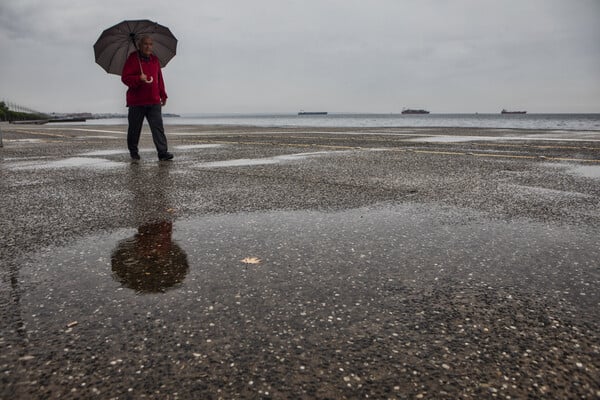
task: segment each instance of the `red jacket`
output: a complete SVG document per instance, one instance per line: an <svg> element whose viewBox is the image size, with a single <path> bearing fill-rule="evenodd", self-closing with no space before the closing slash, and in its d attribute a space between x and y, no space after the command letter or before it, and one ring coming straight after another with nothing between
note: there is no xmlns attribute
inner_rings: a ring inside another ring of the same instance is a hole
<svg viewBox="0 0 600 400"><path fill-rule="evenodd" d="M127 106L136 106L160 104L162 101L167 99L164 82L158 58L152 55L148 58L141 57L137 51L130 54L123 68L121 79L124 84L128 86L126 97ZM148 80L153 79L153 82L149 83L140 80L141 71L140 68L140 60L144 75L146 74Z"/></svg>

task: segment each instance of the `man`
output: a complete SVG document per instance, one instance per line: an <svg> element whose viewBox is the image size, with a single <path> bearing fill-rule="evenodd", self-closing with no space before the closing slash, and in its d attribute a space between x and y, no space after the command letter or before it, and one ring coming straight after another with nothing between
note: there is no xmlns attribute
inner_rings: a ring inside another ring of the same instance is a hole
<svg viewBox="0 0 600 400"><path fill-rule="evenodd" d="M161 107L166 105L167 97L159 61L153 53L153 42L151 36L142 36L138 43L138 50L130 54L124 66L122 74L122 82L128 86L126 97L128 112L128 124L127 143L131 158L135 161L140 159L138 145L144 118L146 118L150 127L154 143L158 153L159 161L167 161L173 159L173 155L168 152L167 140L164 131Z"/></svg>

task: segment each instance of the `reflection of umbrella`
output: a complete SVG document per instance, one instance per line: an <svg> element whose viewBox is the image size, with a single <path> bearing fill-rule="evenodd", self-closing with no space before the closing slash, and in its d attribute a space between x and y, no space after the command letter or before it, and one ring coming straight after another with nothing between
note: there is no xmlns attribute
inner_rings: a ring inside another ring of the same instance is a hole
<svg viewBox="0 0 600 400"><path fill-rule="evenodd" d="M177 286L185 279L189 268L186 254L172 239L172 222L163 221L158 223L148 224L139 227L138 232L134 237L121 241L113 253L111 259L113 278L126 287L141 293L160 293Z"/></svg>
<svg viewBox="0 0 600 400"><path fill-rule="evenodd" d="M159 60L161 67L163 67L176 55L177 40L168 28L148 20L135 20L133 21L124 21L104 31L94 45L95 59L97 64L109 73L120 75L124 65L130 53L137 49L137 40L145 35L149 35L153 40L153 53Z"/></svg>

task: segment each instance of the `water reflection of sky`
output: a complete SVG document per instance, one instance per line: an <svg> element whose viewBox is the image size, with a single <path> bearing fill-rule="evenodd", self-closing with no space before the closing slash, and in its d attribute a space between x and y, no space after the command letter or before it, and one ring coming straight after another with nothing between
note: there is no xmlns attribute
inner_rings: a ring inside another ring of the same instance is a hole
<svg viewBox="0 0 600 400"><path fill-rule="evenodd" d="M298 291L306 294L343 285L345 291L359 297L376 295L378 285L388 281L427 287L456 283L512 287L564 297L567 291L579 306L589 303L596 305L599 295L594 269L600 255L595 241L584 228L523 221L506 222L491 220L482 215L458 209L403 205L365 208L328 213L312 211L283 211L213 215L153 224L87 237L64 247L49 248L29 258L20 271L21 280L24 284L24 306L36 308L43 303L49 316L63 308L76 315L108 302L135 298L141 292L162 296L165 291L171 295L163 301L178 303L183 310L198 301L207 306L216 300L232 301L235 294ZM262 264L248 266L239 261L246 257L257 257L263 260ZM129 312L133 312L139 301L135 299Z"/></svg>

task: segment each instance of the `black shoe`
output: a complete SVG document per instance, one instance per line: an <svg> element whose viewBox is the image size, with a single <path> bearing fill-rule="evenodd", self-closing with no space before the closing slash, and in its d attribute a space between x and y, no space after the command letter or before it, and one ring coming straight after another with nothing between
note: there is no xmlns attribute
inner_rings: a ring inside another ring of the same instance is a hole
<svg viewBox="0 0 600 400"><path fill-rule="evenodd" d="M173 154L167 152L161 155L159 155L159 160L162 161L168 161L173 159L174 158Z"/></svg>
<svg viewBox="0 0 600 400"><path fill-rule="evenodd" d="M136 161L140 160L140 157L138 153L131 153L130 155L132 160L135 161Z"/></svg>

